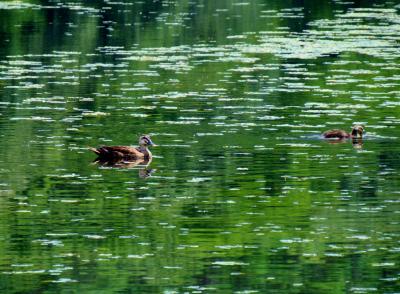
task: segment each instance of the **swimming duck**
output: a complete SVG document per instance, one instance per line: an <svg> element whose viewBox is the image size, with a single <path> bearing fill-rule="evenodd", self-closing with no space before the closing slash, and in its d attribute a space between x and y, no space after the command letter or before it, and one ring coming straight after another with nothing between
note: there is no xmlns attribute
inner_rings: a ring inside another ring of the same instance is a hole
<svg viewBox="0 0 400 294"><path fill-rule="evenodd" d="M98 148L94 148L90 147L89 149L98 155L98 159L105 160L136 160L140 159L145 160L149 160L152 158L152 154L148 148L148 146L156 146L152 141L149 135L142 135L139 139L139 147L121 146L103 146Z"/></svg>
<svg viewBox="0 0 400 294"><path fill-rule="evenodd" d="M323 133L323 137L329 139L337 139L341 140L349 138L356 139L362 139L362 137L364 130L364 126L362 125L354 125L352 129L351 133L347 133L346 131L337 129L329 130Z"/></svg>

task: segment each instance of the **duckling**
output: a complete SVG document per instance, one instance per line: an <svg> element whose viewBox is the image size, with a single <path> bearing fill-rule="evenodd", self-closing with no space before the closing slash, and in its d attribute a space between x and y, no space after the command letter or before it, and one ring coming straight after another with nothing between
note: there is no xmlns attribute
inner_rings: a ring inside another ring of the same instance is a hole
<svg viewBox="0 0 400 294"><path fill-rule="evenodd" d="M356 139L362 139L362 137L364 130L364 126L362 125L354 125L352 129L351 133L347 133L346 131L337 129L329 130L325 132L322 134L324 138L331 139L336 139L341 140L349 138Z"/></svg>
<svg viewBox="0 0 400 294"><path fill-rule="evenodd" d="M139 147L121 146L103 146L98 148L94 148L90 147L89 150L93 151L94 153L98 155L98 159L105 160L135 160L140 159L149 160L152 158L152 154L148 148L148 146L156 146L152 141L149 135L142 135L139 139Z"/></svg>

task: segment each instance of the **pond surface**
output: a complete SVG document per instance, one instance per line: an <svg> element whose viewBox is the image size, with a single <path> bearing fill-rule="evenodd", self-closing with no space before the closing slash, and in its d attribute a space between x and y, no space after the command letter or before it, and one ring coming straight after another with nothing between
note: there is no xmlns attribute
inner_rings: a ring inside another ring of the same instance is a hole
<svg viewBox="0 0 400 294"><path fill-rule="evenodd" d="M399 293L400 289L400 65L400 5L394 1L282 1L275 0L234 1L55 1L0 1L0 258L0 289L2 293ZM88 146L113 145L136 145L139 135L149 133L158 146L152 148L153 160L148 166L127 163L114 166L96 164ZM328 142L319 136L324 130L335 128L349 130L354 123L365 124L366 135L362 142Z"/></svg>

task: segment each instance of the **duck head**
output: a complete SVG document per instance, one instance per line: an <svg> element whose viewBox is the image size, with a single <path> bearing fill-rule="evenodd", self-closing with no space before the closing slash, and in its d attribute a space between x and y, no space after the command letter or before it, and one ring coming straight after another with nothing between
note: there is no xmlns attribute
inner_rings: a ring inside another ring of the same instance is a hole
<svg viewBox="0 0 400 294"><path fill-rule="evenodd" d="M352 129L352 130L351 134L353 138L362 138L362 137L364 130L364 126L362 125L354 125Z"/></svg>
<svg viewBox="0 0 400 294"><path fill-rule="evenodd" d="M149 135L142 135L139 139L139 145L145 147L152 146L156 146L151 139Z"/></svg>

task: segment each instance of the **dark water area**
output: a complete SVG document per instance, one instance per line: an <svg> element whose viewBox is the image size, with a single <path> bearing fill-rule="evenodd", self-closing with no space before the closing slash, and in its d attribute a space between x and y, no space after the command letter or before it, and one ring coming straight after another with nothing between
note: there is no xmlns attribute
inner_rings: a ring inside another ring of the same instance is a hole
<svg viewBox="0 0 400 294"><path fill-rule="evenodd" d="M0 1L0 250L0 293L400 293L400 176L400 59L400 3L395 1L122 1ZM150 134L157 146L152 147L153 158L149 163L121 162L115 165L97 163L88 146L115 145L136 145L140 134ZM353 124L364 124L366 133L362 140L328 141L320 135L329 128L350 131Z"/></svg>

